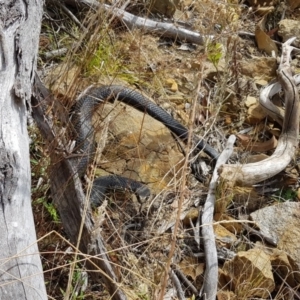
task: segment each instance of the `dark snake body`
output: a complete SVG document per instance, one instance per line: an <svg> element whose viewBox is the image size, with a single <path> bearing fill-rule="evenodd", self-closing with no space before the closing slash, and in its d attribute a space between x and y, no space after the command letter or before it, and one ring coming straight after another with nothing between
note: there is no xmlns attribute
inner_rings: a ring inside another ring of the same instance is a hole
<svg viewBox="0 0 300 300"><path fill-rule="evenodd" d="M107 101L112 103L117 100L133 107L138 110L151 116L162 123L173 133L183 141L187 142L189 133L188 129L177 121L164 110L148 99L136 91L120 86L112 86L92 87L82 94L71 110L73 113L71 119L74 131L77 151L83 155L76 160L78 173L82 177L95 154L94 131L92 123L92 117L95 110L99 105ZM102 195L106 193L108 189L120 188L127 189L135 193L137 196L144 197L150 196L150 190L144 185L136 181L116 175L112 175L95 179L92 190L91 197L91 202L96 205L101 203L101 198L97 200L98 195ZM219 157L219 153L204 141L194 136L197 152L203 151L215 160Z"/></svg>

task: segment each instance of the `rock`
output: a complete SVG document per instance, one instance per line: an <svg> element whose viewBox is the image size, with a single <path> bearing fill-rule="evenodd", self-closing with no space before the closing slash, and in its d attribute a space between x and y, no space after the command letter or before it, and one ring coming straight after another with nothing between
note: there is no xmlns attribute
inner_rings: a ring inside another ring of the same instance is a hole
<svg viewBox="0 0 300 300"><path fill-rule="evenodd" d="M299 272L295 271L300 268L295 268L296 264L294 260L289 257L285 251L280 250L276 249L272 249L270 257L273 271L274 274L279 275L282 281L283 280L290 286L293 288L297 286L299 282L299 276L300 278Z"/></svg>
<svg viewBox="0 0 300 300"><path fill-rule="evenodd" d="M213 226L216 239L221 245L227 248L230 248L237 240L236 236L220 224L217 223L213 225Z"/></svg>
<svg viewBox="0 0 300 300"><path fill-rule="evenodd" d="M262 250L269 255L272 267L272 271L274 275L275 279L286 282L292 289L299 285L300 280L299 265L297 265L296 261L291 258L286 252L275 248L266 247L263 243L258 241L254 247Z"/></svg>
<svg viewBox="0 0 300 300"><path fill-rule="evenodd" d="M250 214L250 218L255 221L257 225L260 229L261 234L268 237L277 242L278 249L285 251L298 265L298 269L293 271L298 272L300 271L300 249L299 245L300 235L300 202L285 202L270 206L256 211Z"/></svg>
<svg viewBox="0 0 300 300"><path fill-rule="evenodd" d="M115 105L107 104L101 109L102 111L94 116L94 121L108 117L110 118L108 131L109 135L103 152L96 164L102 168L97 171L97 176L107 175L107 173L117 174L147 183L153 193L158 193L170 183L176 176L180 177L178 171L182 165L183 156L180 152L173 137L165 126L148 115L142 113L133 108L117 102ZM102 130L96 129L95 141L101 141L102 137Z"/></svg>
<svg viewBox="0 0 300 300"><path fill-rule="evenodd" d="M170 78L166 80L166 84L168 89L172 92L178 92L178 85L176 81L177 80L175 80L171 78Z"/></svg>
<svg viewBox="0 0 300 300"><path fill-rule="evenodd" d="M259 103L255 103L257 104L252 105L248 108L247 117L247 119L246 119L249 124L254 125L258 123L262 120L267 116L266 112L265 112Z"/></svg>
<svg viewBox="0 0 300 300"><path fill-rule="evenodd" d="M231 278L232 288L236 295L237 299L247 299L255 297L267 298L274 289L275 285L273 275L271 269L271 264L269 256L265 252L260 249L250 249L252 250L239 252L232 260L225 262L223 269Z"/></svg>
<svg viewBox="0 0 300 300"><path fill-rule="evenodd" d="M243 60L243 62L240 66L241 74L245 75L251 78L262 80L262 79L268 81L276 76L277 64L277 62L275 58L267 57L255 57L255 58L248 60Z"/></svg>
<svg viewBox="0 0 300 300"><path fill-rule="evenodd" d="M296 37L297 38L294 42L294 44L296 47L300 47L300 21L294 20L284 19L278 23L279 26L278 35L282 37L283 41L284 42L290 38L292 37Z"/></svg>

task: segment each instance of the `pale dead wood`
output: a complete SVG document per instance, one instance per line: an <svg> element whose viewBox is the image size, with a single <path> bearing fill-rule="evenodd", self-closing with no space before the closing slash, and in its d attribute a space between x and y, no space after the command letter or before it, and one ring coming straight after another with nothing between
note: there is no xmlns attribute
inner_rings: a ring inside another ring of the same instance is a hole
<svg viewBox="0 0 300 300"><path fill-rule="evenodd" d="M42 15L43 1L28 0L26 1L1 1L0 10L0 134L0 227L1 234L0 245L0 299L47 299L43 273L37 242L31 204L31 180L28 131L27 130L27 105L30 106L30 101L32 78L36 65L39 37Z"/></svg>
<svg viewBox="0 0 300 300"><path fill-rule="evenodd" d="M33 115L41 133L50 148L50 155L52 166L53 166L50 175L51 191L54 202L59 212L64 228L72 243L75 244L79 243L79 248L84 253L92 256L88 261L88 267L92 270L90 274L95 280L99 280L99 276L103 280L112 298L116 300L123 300L127 298L119 286L118 281L113 269L108 258L102 237L99 231L94 225L95 223L92 216L90 208L85 212L85 204L87 200L83 191L80 179L75 174L73 167L69 161L63 157L63 152L67 152L61 144L59 153L53 149L52 145L56 143L56 137L54 131L51 127L51 123L44 114L41 103L46 99L52 97L46 89L36 77L35 87L35 93L32 97ZM82 222L83 222L81 238L78 243L78 237L80 232Z"/></svg>
<svg viewBox="0 0 300 300"><path fill-rule="evenodd" d="M242 165L239 164L235 165L224 164L220 169L220 175L222 178L234 183L235 182L240 185L252 185L268 179L284 170L293 158L297 149L299 129L299 97L295 80L293 77L289 61L291 52L293 49L290 45L294 38L292 38L285 42L283 46L283 50L280 64L278 70L278 79L285 93L285 110L282 130L277 147L273 154L268 158L259 162ZM272 89L268 85L267 89L267 93L270 93ZM276 111L272 112L280 119Z"/></svg>
<svg viewBox="0 0 300 300"><path fill-rule="evenodd" d="M259 102L264 111L273 119L278 123L282 125L283 125L284 113L284 111L277 106L272 103L272 97L276 94L282 91L282 87L280 83L276 82L267 86L261 91L260 95ZM300 84L300 74L298 74L294 76L295 84L298 85Z"/></svg>
<svg viewBox="0 0 300 300"><path fill-rule="evenodd" d="M186 299L184 295L184 292L182 288L179 280L177 276L173 270L171 269L169 273L169 276L172 281L172 282L175 287L177 292L177 296L179 300L184 300Z"/></svg>
<svg viewBox="0 0 300 300"><path fill-rule="evenodd" d="M122 22L130 29L140 29L146 32L155 34L164 37L169 37L178 40L201 45L204 45L207 39L213 39L213 36L205 36L200 33L193 31L187 29L172 23L160 22L151 20L147 18L139 17L116 7L104 4L100 4L99 2L92 0L64 0L67 4L75 6L79 6L90 9L104 9L111 15L117 18Z"/></svg>
<svg viewBox="0 0 300 300"><path fill-rule="evenodd" d="M208 195L203 209L202 220L202 235L204 243L206 266L203 291L204 291L205 299L210 300L216 299L218 280L218 260L213 227L213 217L215 202L215 193L219 177L218 170L221 165L225 164L233 152L233 148L236 138L233 134L228 139L227 143L225 148L218 158L209 187Z"/></svg>

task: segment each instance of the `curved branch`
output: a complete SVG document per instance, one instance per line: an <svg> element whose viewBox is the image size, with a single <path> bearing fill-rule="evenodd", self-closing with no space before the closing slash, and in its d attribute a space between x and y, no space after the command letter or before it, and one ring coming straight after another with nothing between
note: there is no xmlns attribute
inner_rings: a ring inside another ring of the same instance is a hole
<svg viewBox="0 0 300 300"><path fill-rule="evenodd" d="M121 9L105 4L101 4L95 0L64 0L64 2L71 5L76 6L84 7L90 9L95 9L104 8L107 12L116 17L122 22L130 29L140 29L150 33L154 33L161 36L165 37L169 37L174 39L196 44L203 45L207 39L213 39L213 36L209 35L205 36L197 32L189 30L180 26L178 26L172 23L168 23L155 21L145 18L136 16Z"/></svg>
<svg viewBox="0 0 300 300"><path fill-rule="evenodd" d="M278 79L285 93L285 105L286 105L281 136L278 141L278 145L273 154L268 158L259 162L242 165L223 165L220 170L220 176L226 180L235 182L240 185L252 185L268 179L277 174L285 169L292 159L294 157L298 142L299 126L299 97L296 85L296 82L292 75L289 60L291 52L294 49L289 45L293 42L294 38L287 40L283 45L283 51L280 64L278 70ZM275 86L268 86L266 92L268 95L275 92L279 85ZM275 112L274 112L277 118L281 118Z"/></svg>

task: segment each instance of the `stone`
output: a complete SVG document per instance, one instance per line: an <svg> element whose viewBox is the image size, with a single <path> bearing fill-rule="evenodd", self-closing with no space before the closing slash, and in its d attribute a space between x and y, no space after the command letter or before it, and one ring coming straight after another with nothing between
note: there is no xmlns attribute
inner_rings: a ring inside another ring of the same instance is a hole
<svg viewBox="0 0 300 300"><path fill-rule="evenodd" d="M94 114L94 121L99 123L99 119L110 118L108 132L108 138L104 150L97 163L100 169L97 172L97 176L112 174L118 174L132 179L141 181L147 184L153 193L159 193L162 189L167 187L174 178L180 178L180 172L178 173L182 166L184 157L179 150L173 137L165 126L148 115L142 113L133 108L120 103L112 104L107 103L103 107L99 108L100 112ZM101 128L96 127L96 133L95 140L99 142L104 137Z"/></svg>
<svg viewBox="0 0 300 300"><path fill-rule="evenodd" d="M277 63L276 59L271 57L255 57L253 58L248 60L244 59L242 64L241 62L240 68L241 74L247 76L256 80L264 80L268 82L275 77L276 77Z"/></svg>
<svg viewBox="0 0 300 300"><path fill-rule="evenodd" d="M262 120L267 116L266 112L265 112L259 103L255 103L257 104L252 105L248 108L247 115L247 122L252 125L254 125L258 123Z"/></svg>
<svg viewBox="0 0 300 300"><path fill-rule="evenodd" d="M299 272L300 260L300 249L299 245L300 235L300 202L286 202L266 207L251 213L250 218L255 221L260 230L261 234L274 240L278 244L277 248L286 252L298 265L298 269L294 270L295 272Z"/></svg>
<svg viewBox="0 0 300 300"><path fill-rule="evenodd" d="M220 224L217 223L213 225L213 226L216 239L221 245L227 248L231 248L233 245L237 240L236 236Z"/></svg>
<svg viewBox="0 0 300 300"><path fill-rule="evenodd" d="M232 289L235 293L237 299L249 299L255 297L267 298L274 289L275 287L274 279L272 274L270 257L261 249L250 249L252 250L238 252L236 256L232 260L225 262L223 269L232 279L231 283Z"/></svg>
<svg viewBox="0 0 300 300"><path fill-rule="evenodd" d="M295 47L300 47L300 21L295 20L283 19L285 20L281 20L278 24L279 28L278 31L278 35L282 37L284 43L287 40L292 37L296 37L297 38L294 42Z"/></svg>

